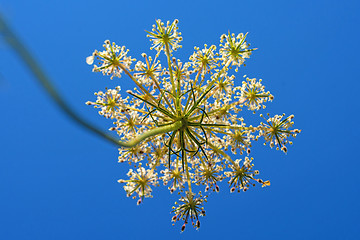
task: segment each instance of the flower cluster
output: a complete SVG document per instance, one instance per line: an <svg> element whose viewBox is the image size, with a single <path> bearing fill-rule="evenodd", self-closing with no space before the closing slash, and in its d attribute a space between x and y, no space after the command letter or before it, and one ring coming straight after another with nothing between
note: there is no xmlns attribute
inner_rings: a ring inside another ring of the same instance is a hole
<svg viewBox="0 0 360 240"><path fill-rule="evenodd" d="M260 131L260 135L264 136L265 140L266 140L265 145L268 141L271 148L276 145L277 150L281 149L285 153L287 152L286 143L292 144L292 141L287 141L288 137L296 137L297 134L301 132L301 130L297 129L290 130L294 123L292 120L294 117L294 115L290 115L289 117L284 118L285 114L280 115L276 115L272 117L268 114L269 119L265 119L266 123L262 123L259 127ZM263 117L262 113L260 116Z"/></svg>
<svg viewBox="0 0 360 240"><path fill-rule="evenodd" d="M172 219L173 223L179 220L183 220L185 222L184 223L181 228L181 231L184 231L187 223L188 223L190 217L192 224L192 225L199 229L200 225L200 222L198 217L201 216L205 216L205 211L203 207L202 208L202 203L205 201L200 191L200 196L196 198L193 193L187 192L184 197L179 198L180 203L175 202L175 205L172 212L175 214Z"/></svg>
<svg viewBox="0 0 360 240"><path fill-rule="evenodd" d="M120 183L127 183L124 187L125 191L127 192L127 196L132 196L135 192L139 196L138 205L141 203L143 198L146 197L151 197L151 191L152 193L151 185L154 186L158 185L157 178L157 173L153 171L155 170L153 169L146 169L140 166L137 170L137 172L135 172L131 169L130 169L127 175L131 178L128 180L123 180L121 179L117 181Z"/></svg>
<svg viewBox="0 0 360 240"><path fill-rule="evenodd" d="M213 45L208 48L206 44L205 43L204 48L205 49L201 49L198 47L194 47L195 51L190 57L189 60L191 60L191 63L194 69L194 71L198 71L202 74L208 73L217 66L217 63L218 59L215 52L217 46Z"/></svg>
<svg viewBox="0 0 360 240"><path fill-rule="evenodd" d="M235 38L235 34L230 34L230 32L229 31L228 35L224 34L220 37L220 42L221 42L220 46L223 47L220 49L221 59L223 61L223 65L225 65L229 63L236 66L235 72L236 71L237 73L239 67L244 64L245 60L245 58L249 58L251 54L254 49L249 49L250 44L246 43L246 38L247 34L239 33Z"/></svg>
<svg viewBox="0 0 360 240"><path fill-rule="evenodd" d="M268 101L272 101L274 97L270 93L269 91L265 93L265 87L261 84L262 80L260 78L257 82L256 78L251 79L246 77L246 81L243 81L241 86L237 94L241 95L234 98L239 98L241 102L244 102L244 105L248 107L249 110L254 110L252 111L258 110L262 108L265 109L265 103Z"/></svg>
<svg viewBox="0 0 360 240"><path fill-rule="evenodd" d="M121 73L125 70L120 66L124 66L125 68L129 68L131 64L136 59L126 56L129 50L125 50L125 46L120 47L113 43L111 44L109 40L105 40L103 47L106 49L100 52L95 50L92 55L86 58L86 62L90 65L92 65L95 59L95 58L101 61L100 66L94 65L93 72L101 72L105 75L111 75L111 80L115 77L121 77Z"/></svg>
<svg viewBox="0 0 360 240"><path fill-rule="evenodd" d="M116 112L122 107L124 107L127 100L121 98L120 90L120 86L119 86L114 89L108 89L105 93L101 91L100 91L94 94L98 97L97 98L96 102L91 102L89 101L85 104L90 105L94 105L95 108L100 108L99 114L107 118L111 118L112 119L116 117L117 116Z"/></svg>
<svg viewBox="0 0 360 240"><path fill-rule="evenodd" d="M178 25L178 21L177 19L173 21L174 22L170 24L168 20L166 25L159 19L160 20L156 20L156 24L153 25L152 32L147 31L148 35L147 35L150 39L154 45L150 48L152 49L156 49L159 53L162 49L163 50L167 52L171 52L172 50L176 51L179 48L181 48L181 45L179 44L182 40L181 33L176 30L178 30L177 23Z"/></svg>
<svg viewBox="0 0 360 240"><path fill-rule="evenodd" d="M129 90L120 95L120 87L96 93L97 100L88 104L100 109L99 114L114 121L110 129L119 135L119 162L127 162L131 166L127 180L120 179L128 196L139 197L138 205L146 198L152 196L152 187L158 186L160 182L167 186L171 193L178 192L181 196L173 210L173 222L181 220L185 222L181 229L185 230L185 225L191 221L196 228L200 227L199 217L205 215L203 204L208 199L201 192L220 192L220 182L228 181L230 192L245 190L257 183L267 187L271 183L258 178L259 171L253 169L253 158L249 156L253 142L261 138L272 147L287 153L287 143L292 144L289 138L297 135L301 131L293 128L293 116L277 115L257 124L249 125L245 123L244 115L240 115L243 108L254 112L263 110L267 102L272 101L274 97L265 89L261 79L246 78L239 87L232 72L235 67L235 73L255 49L249 49L245 34L225 34L221 36L219 47L204 45L203 49L196 47L188 62L182 62L174 56L174 52L181 46L182 37L178 29L178 20L164 24L161 20L157 20L148 36L152 43L151 49L157 50L154 57L142 53L143 60L137 61L127 55L129 51L107 40L104 45L105 51L96 51L85 60L92 65L96 60L100 61L100 66L94 65L93 71L120 78L122 73L135 83L136 87L133 91ZM160 63L161 52L166 60L166 65ZM245 155L242 159L238 159L236 155Z"/></svg>
<svg viewBox="0 0 360 240"><path fill-rule="evenodd" d="M233 187L230 190L230 192L234 192L237 188L238 192L240 192L240 190L246 191L249 187L251 185L255 186L255 184L250 181L255 181L261 183L262 183L263 188L264 186L268 186L270 185L270 181L264 181L260 179L255 179L254 176L259 174L259 170L252 170L253 165L255 164L251 164L252 158L250 160L249 157L245 157L244 163L240 166L241 159L236 160L234 164L230 164L229 167L232 170L224 173L229 179L229 185Z"/></svg>

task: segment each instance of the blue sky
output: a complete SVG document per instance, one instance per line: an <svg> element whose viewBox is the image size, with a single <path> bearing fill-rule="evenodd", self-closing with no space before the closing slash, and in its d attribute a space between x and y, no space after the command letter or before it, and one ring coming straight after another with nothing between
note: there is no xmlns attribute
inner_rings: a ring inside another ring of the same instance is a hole
<svg viewBox="0 0 360 240"><path fill-rule="evenodd" d="M129 48L131 56L140 59L141 52L149 52L150 43L144 30L150 30L155 19L170 20L177 18L184 40L176 56L185 61L193 51L193 47L207 44L218 44L220 35L229 32L249 32L248 40L257 50L239 71L238 80L245 74L251 77L262 78L265 86L276 97L264 112L294 114L295 127L304 130L295 140L287 155L258 143L253 147L252 154L263 177L271 180L272 186L267 188L255 187L245 193L231 194L224 183L219 194L212 194L206 206L207 216L202 219L200 230L196 231L189 226L185 232L180 234L180 224L171 226L171 206L178 196L170 195L165 187L154 189L154 198L148 199L139 207L134 200L128 198L117 180L126 174L128 166L117 163L117 148L76 125L58 109L27 68L0 37L0 104L1 108L0 163L0 239L218 239L356 239L360 233L360 189L358 185L359 155L356 149L360 144L359 115L359 73L360 35L358 29L360 3L354 0L342 1L323 0L315 1L176 1L105 1L38 1L13 0L0 2L0 11L43 67L67 102L83 117L105 130L111 124L83 103L94 98L93 92L118 85L125 89L134 88L126 79L110 80L92 72L84 60L107 39Z"/></svg>

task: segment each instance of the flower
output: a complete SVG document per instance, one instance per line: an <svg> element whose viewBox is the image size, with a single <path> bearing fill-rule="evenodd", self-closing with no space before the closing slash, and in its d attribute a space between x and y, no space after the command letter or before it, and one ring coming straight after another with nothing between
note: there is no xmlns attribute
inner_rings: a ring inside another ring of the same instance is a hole
<svg viewBox="0 0 360 240"><path fill-rule="evenodd" d="M260 78L257 82L256 78L251 78L253 79L248 78L245 76L243 77L246 77L246 81L243 81L239 92L236 92L240 95L235 98L239 98L242 103L244 103L244 105L248 107L248 109L253 111L261 109L265 109L265 103L268 101L272 101L274 97L270 93L269 91L265 93L265 87L261 84L262 80Z"/></svg>
<svg viewBox="0 0 360 240"><path fill-rule="evenodd" d="M246 39L247 34L240 33L235 38L235 34L230 34L230 31L227 36L226 34L221 35L220 40L221 44L219 45L222 47L220 50L221 59L223 60L223 65L227 65L231 64L236 66L236 70L244 63L245 59L245 58L249 58L253 50L257 50L255 49L249 49L249 43L248 45L245 39Z"/></svg>
<svg viewBox="0 0 360 240"><path fill-rule="evenodd" d="M128 162L129 164L134 163L136 164L137 163L142 161L148 156L146 155L147 151L147 144L140 144L130 148L125 148L127 149L122 148L118 148L119 152L118 162L120 163L124 162Z"/></svg>
<svg viewBox="0 0 360 240"><path fill-rule="evenodd" d="M231 131L229 129L229 134L224 137L226 138L229 145L227 146L231 146L231 149L232 153L237 154L236 150L239 149L241 155L244 150L245 150L250 153L251 141L256 137L252 134L253 130L252 127L248 128L246 128L244 123L242 123L241 126L240 125L238 129L235 129Z"/></svg>
<svg viewBox="0 0 360 240"><path fill-rule="evenodd" d="M177 31L178 29L177 25L179 21L176 18L171 24L168 20L166 26L165 25L159 18L153 26L152 32L146 31L149 34L147 35L153 43L153 46L150 48L156 50L159 52L163 50L167 52L171 52L172 50L176 51L179 48L181 48L181 45L179 44L182 40L181 33Z"/></svg>
<svg viewBox="0 0 360 240"><path fill-rule="evenodd" d="M119 115L118 114L117 112L121 109L123 109L127 100L121 98L120 90L120 86L118 86L114 89L107 89L105 93L101 91L100 91L94 94L98 97L97 98L96 102L93 102L89 101L85 104L90 105L94 105L94 108L100 108L99 114L107 118L111 118L112 119Z"/></svg>
<svg viewBox="0 0 360 240"><path fill-rule="evenodd" d="M135 66L135 71L138 71L133 76L138 77L139 81L145 85L149 86L152 83L157 84L157 88L159 85L156 80L162 73L163 70L161 66L160 61L155 58L154 61L151 56L148 57L144 52L142 55L145 59L145 63L141 62L143 61L138 61Z"/></svg>
<svg viewBox="0 0 360 240"><path fill-rule="evenodd" d="M91 56L87 57L86 61L89 65L93 64L95 57L100 61L101 66L94 65L93 72L101 72L105 75L111 75L111 80L114 77L121 77L121 73L123 72L123 68L129 68L131 64L136 59L126 56L129 50L125 50L125 46L120 47L114 43L111 44L109 40L106 40L103 46L106 50L99 52L95 50Z"/></svg>
<svg viewBox="0 0 360 240"><path fill-rule="evenodd" d="M153 169L149 169L145 170L146 169L140 166L135 173L132 169L130 169L127 175L131 178L128 180L123 180L121 179L117 181L120 183L127 183L124 187L125 191L126 191L128 196L132 196L136 192L139 198L140 198L138 202L139 205L142 201L144 197L152 197L151 192L152 192L151 185L155 186L158 185L157 178L157 174Z"/></svg>
<svg viewBox="0 0 360 240"><path fill-rule="evenodd" d="M197 169L195 169L195 182L199 185L201 184L206 186L205 188L205 192L207 192L210 188L214 191L219 192L219 187L217 183L221 181L224 177L220 174L223 170L223 166L216 164L222 161L221 160L215 157L208 162L203 161Z"/></svg>
<svg viewBox="0 0 360 240"><path fill-rule="evenodd" d="M295 115L291 115L285 119L285 114L281 115L276 115L270 118L270 116L268 113L269 119L267 119L265 125L263 122L259 127L260 130L259 134L265 138L266 142L268 142L271 148L275 146L277 150L281 149L285 153L287 152L286 143L292 144L292 142L286 139L291 136L295 138L297 134L301 132L301 130L297 129L290 130L289 128L293 126L294 122L291 122ZM263 115L260 116L263 117Z"/></svg>
<svg viewBox="0 0 360 240"><path fill-rule="evenodd" d="M237 159L233 164L229 164L230 171L225 172L225 175L230 178L229 183L230 187L231 185L232 187L229 192L233 192L237 189L239 193L241 189L242 191L246 192L250 185L256 185L250 182L254 181L264 184L261 186L269 186L271 182L267 181L264 182L264 181L260 179L254 179L255 175L259 174L259 171L255 170L256 171L252 170L254 164L251 164L253 158L251 158L245 157L245 160L244 160L242 165L240 165L241 159Z"/></svg>
<svg viewBox="0 0 360 240"><path fill-rule="evenodd" d="M226 71L225 73L221 74L220 77L213 76L213 79L215 87L214 98L216 98L216 101L222 101L226 103L232 101L232 96L234 93L234 81L235 77L234 75L228 76Z"/></svg>
<svg viewBox="0 0 360 240"><path fill-rule="evenodd" d="M160 173L164 175L161 177L160 177L163 181L164 185L166 185L170 182L172 182L171 186L169 186L169 189L172 194L176 189L182 190L184 187L184 185L186 177L182 171L179 165L179 161L176 161L176 163L172 162L172 168L165 168L167 169L161 171Z"/></svg>
<svg viewBox="0 0 360 240"><path fill-rule="evenodd" d="M180 83L183 87L185 87L184 84L187 84L187 81L186 81L192 73L192 71L189 71L188 68L190 67L190 63L182 63L180 60L173 58L172 70L175 77Z"/></svg>
<svg viewBox="0 0 360 240"><path fill-rule="evenodd" d="M196 198L192 193L187 193L185 197L181 197L179 201L180 203L175 202L177 203L174 204L178 206L177 207L173 207L173 211L172 212L176 215L171 219L175 222L179 220L183 220L184 222L183 227L182 225L181 231L185 231L185 225L191 220L193 226L194 226L199 229L200 225L199 216L205 216L205 211L203 207L202 208L202 204L205 200L201 194L200 192L200 196Z"/></svg>
<svg viewBox="0 0 360 240"><path fill-rule="evenodd" d="M121 73L135 83L136 87L132 90L128 90L121 95L119 87L95 93L97 100L88 104L100 109L99 114L112 120L112 126L108 129L119 136L119 154L118 161L122 163L127 162L131 167L128 173L129 179L118 181L125 184L124 188L128 196L139 197L138 204L146 197L151 197L152 188L159 185L159 181L168 186L171 193L176 192L181 196L173 208L173 222L183 220L182 232L190 221L196 229L200 227L199 216L205 216L203 204L210 196L203 196L200 192L212 190L219 193L219 182L227 179L231 192L245 190L257 182L264 187L270 185L270 181L264 181L256 177L260 172L253 169L253 158L249 156L253 142L261 137L272 146L287 152L286 144L291 142L286 139L291 136L295 137L301 130L293 129L293 115L286 118L282 115L276 115L257 126L246 124L244 118L248 117L242 110L259 111L265 108L266 103L273 100L273 96L265 88L261 79L247 78L239 85L231 68L235 66L235 73L253 51L246 41L246 34L222 34L220 47L204 45L203 49L196 47L188 62L182 62L171 54L179 48L182 38L177 26L178 20L164 24L161 20L157 20L148 36L152 44L151 49L158 50L154 58L142 53L143 60L136 62L135 67L130 66L135 59L127 56L128 50L109 41L105 41L104 50L100 52L96 51L85 60L89 64L93 64L95 59L100 60L100 67L94 66L94 70L113 77L123 77ZM232 160L231 154L237 155L247 154L243 159ZM160 64L160 53L165 53L166 63Z"/></svg>
<svg viewBox="0 0 360 240"><path fill-rule="evenodd" d="M198 47L194 47L195 51L188 59L192 61L192 65L194 69L194 71L198 71L203 74L208 73L217 66L217 63L218 59L215 52L217 46L213 45L212 45L208 48L207 49L207 44L204 44L204 49L199 50L201 49Z"/></svg>

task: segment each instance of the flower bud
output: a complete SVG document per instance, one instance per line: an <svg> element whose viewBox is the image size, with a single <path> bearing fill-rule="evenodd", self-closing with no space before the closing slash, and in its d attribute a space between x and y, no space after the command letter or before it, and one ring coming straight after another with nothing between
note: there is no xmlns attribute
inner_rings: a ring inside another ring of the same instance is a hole
<svg viewBox="0 0 360 240"><path fill-rule="evenodd" d="M181 228L181 232L183 232L185 229L185 222Z"/></svg>

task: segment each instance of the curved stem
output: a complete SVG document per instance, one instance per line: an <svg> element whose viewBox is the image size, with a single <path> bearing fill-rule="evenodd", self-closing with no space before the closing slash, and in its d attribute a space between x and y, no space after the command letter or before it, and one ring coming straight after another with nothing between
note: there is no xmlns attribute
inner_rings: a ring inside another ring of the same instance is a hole
<svg viewBox="0 0 360 240"><path fill-rule="evenodd" d="M87 129L93 132L107 140L119 146L128 148L133 147L142 141L149 137L175 130L179 129L182 126L181 121L178 121L168 125L152 129L138 136L134 139L130 141L126 142L119 141L111 136L105 133L89 123L84 120L75 113L68 104L64 101L40 66L29 52L7 25L5 21L0 14L0 30L4 35L4 37L7 42L16 52L26 64L34 75L39 81L46 91L60 108L67 115L76 122ZM122 69L134 80L131 74L124 68Z"/></svg>
<svg viewBox="0 0 360 240"><path fill-rule="evenodd" d="M119 143L118 144L123 147L130 148L135 146L141 142L142 141L149 137L169 132L178 130L182 125L181 121L177 121L171 124L159 127L154 128L143 133L144 134L139 135L132 140L125 142L119 141Z"/></svg>
<svg viewBox="0 0 360 240"><path fill-rule="evenodd" d="M86 129L117 145L120 145L118 140L107 134L93 125L89 123L79 116L63 99L56 89L52 84L48 77L34 58L24 45L12 31L0 13L0 31L3 35L5 40L15 51L30 70L38 81L49 95L62 111L74 121Z"/></svg>

